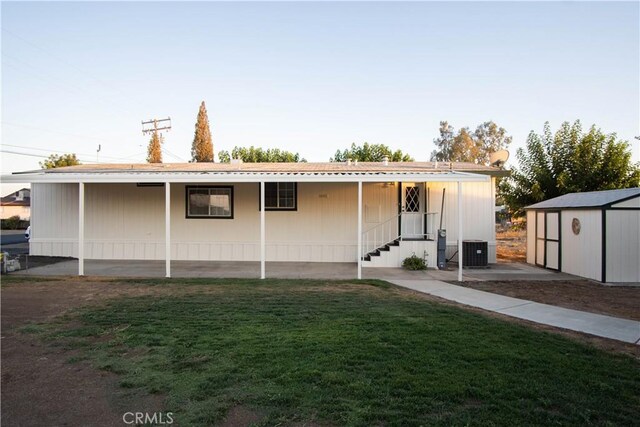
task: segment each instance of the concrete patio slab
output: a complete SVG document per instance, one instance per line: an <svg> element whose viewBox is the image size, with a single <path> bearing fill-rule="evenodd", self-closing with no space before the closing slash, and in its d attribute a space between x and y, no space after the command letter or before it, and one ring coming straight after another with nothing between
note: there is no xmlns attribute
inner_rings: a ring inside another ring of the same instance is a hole
<svg viewBox="0 0 640 427"><path fill-rule="evenodd" d="M231 278L255 278L260 276L260 262L230 261L172 261L172 276L182 278L192 277ZM266 262L266 276L272 278L353 279L357 274L356 263L277 262ZM116 277L165 277L165 263L161 260L89 260L85 261L85 275ZM489 269L478 270L464 269L464 280L569 280L580 279L572 276L522 264L492 264ZM457 281L457 270L440 270L410 271L400 268L363 268L363 278L371 278L388 280L395 279L403 280L407 279ZM78 263L76 259L34 268L18 274L47 275L76 275L78 271Z"/></svg>
<svg viewBox="0 0 640 427"><path fill-rule="evenodd" d="M390 280L390 282L402 287L425 293L467 305L538 323L631 343L640 344L640 322L543 304L521 299L504 296L455 285L435 280L396 280Z"/></svg>

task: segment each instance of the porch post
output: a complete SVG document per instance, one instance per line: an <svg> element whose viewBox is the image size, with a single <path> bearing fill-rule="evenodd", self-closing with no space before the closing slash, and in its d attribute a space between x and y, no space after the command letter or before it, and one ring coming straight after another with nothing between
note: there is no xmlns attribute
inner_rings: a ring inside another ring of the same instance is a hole
<svg viewBox="0 0 640 427"><path fill-rule="evenodd" d="M462 182L458 181L457 213L458 215L458 259L459 263L458 270L458 281L463 282L463 246L462 244L463 240L463 236L462 203Z"/></svg>
<svg viewBox="0 0 640 427"><path fill-rule="evenodd" d="M85 203L85 190L84 183L80 181L79 186L79 209L78 213L79 217L78 227L78 276L84 276L84 217L85 211L84 207Z"/></svg>
<svg viewBox="0 0 640 427"><path fill-rule="evenodd" d="M260 185L260 249L261 255L260 276L261 280L266 278L266 241L265 218L265 182L261 180Z"/></svg>
<svg viewBox="0 0 640 427"><path fill-rule="evenodd" d="M170 182L165 182L165 271L166 269L165 275L166 279L171 277L171 242L170 219Z"/></svg>
<svg viewBox="0 0 640 427"><path fill-rule="evenodd" d="M362 181L358 181L358 204L357 241L357 278L360 279L362 278Z"/></svg>

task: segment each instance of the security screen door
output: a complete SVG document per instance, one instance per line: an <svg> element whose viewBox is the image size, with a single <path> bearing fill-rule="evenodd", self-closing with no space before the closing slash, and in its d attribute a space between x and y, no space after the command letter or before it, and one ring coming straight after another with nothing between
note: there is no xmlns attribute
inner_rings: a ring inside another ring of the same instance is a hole
<svg viewBox="0 0 640 427"><path fill-rule="evenodd" d="M402 238L421 238L424 236L423 225L424 203L423 187L421 184L407 183L402 183L402 201L401 210Z"/></svg>

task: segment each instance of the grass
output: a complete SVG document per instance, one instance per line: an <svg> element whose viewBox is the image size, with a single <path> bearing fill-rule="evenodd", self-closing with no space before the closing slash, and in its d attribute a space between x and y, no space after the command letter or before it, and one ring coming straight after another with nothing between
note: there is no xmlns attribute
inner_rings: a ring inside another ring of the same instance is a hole
<svg viewBox="0 0 640 427"><path fill-rule="evenodd" d="M58 324L47 334L57 342L75 346L97 367L120 374L120 387L137 392L166 395L166 406L180 425L209 425L221 422L230 408L241 406L262 415L261 425L289 424L312 421L320 424L361 426L380 425L398 426L427 425L549 425L633 425L640 414L640 363L630 357L610 354L561 337L445 305L430 302L376 281L372 287L365 281L352 285L311 281L247 281L221 282L187 293L170 296L127 297L77 311L68 322Z"/></svg>

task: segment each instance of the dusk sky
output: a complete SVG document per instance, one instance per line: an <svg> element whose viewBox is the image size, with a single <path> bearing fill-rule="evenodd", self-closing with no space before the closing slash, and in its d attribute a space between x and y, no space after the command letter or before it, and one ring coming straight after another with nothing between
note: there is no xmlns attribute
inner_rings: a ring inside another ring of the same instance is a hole
<svg viewBox="0 0 640 427"><path fill-rule="evenodd" d="M311 161L328 161L335 151L361 142L382 143L409 153L418 160L428 160L441 119L458 128L493 120L513 135L512 155L532 129L540 133L546 120L556 129L561 122L581 119L585 128L595 123L607 133L614 132L633 145L634 161L640 161L639 135L640 13L639 2L615 3L578 2L342 3L2 3L2 174L37 168L47 154L74 152L85 162L95 161L97 144L101 144L100 162L145 162L148 137L141 134L141 120L171 116L174 129L166 135L164 162L188 161L197 111L202 99L207 104L215 151L250 145L291 150ZM3 185L3 194L16 187Z"/></svg>

